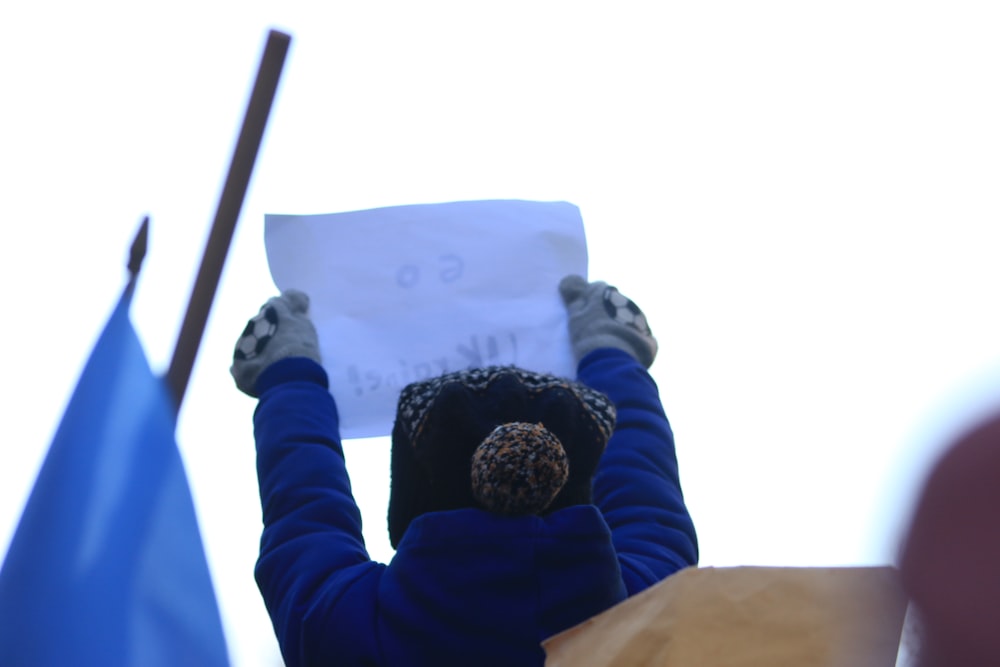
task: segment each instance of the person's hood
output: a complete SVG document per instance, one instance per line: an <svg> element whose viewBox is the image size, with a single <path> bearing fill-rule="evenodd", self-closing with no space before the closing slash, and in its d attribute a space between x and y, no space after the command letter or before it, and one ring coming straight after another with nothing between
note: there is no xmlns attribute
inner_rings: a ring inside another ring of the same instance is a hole
<svg viewBox="0 0 1000 667"><path fill-rule="evenodd" d="M544 657L540 644L545 639L593 616L627 598L609 528L596 507L588 505L567 508L545 516L506 517L475 509L430 513L412 521L379 584L379 630L382 637L394 639L383 644L388 664L448 664L448 657L463 656L466 664L489 665L542 664ZM412 655L414 645L420 647L421 656Z"/></svg>

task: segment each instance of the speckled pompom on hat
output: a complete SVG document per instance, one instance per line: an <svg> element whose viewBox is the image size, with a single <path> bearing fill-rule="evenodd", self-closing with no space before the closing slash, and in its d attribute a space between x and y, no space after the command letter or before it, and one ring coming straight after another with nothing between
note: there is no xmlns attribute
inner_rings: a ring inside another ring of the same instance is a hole
<svg viewBox="0 0 1000 667"><path fill-rule="evenodd" d="M530 424L522 422L511 422L496 427L477 448L472 456L471 479L473 495L483 508L507 515L536 514L547 509L568 479L569 465L566 453L559 440L541 424Z"/></svg>
<svg viewBox="0 0 1000 667"><path fill-rule="evenodd" d="M615 410L608 397L577 382L513 367L489 367L452 373L406 386L400 395L392 437L391 486L388 516L390 540L395 548L412 519L429 512L470 508L479 508L506 515L543 514L574 505L590 503L593 475L614 426Z"/></svg>

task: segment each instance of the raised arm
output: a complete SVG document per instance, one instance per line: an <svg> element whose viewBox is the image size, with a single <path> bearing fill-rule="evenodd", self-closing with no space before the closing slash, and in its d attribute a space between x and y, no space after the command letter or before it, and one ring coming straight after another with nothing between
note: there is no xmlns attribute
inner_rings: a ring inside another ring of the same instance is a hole
<svg viewBox="0 0 1000 667"><path fill-rule="evenodd" d="M377 654L377 647L362 645L375 631L349 633L348 628L358 629L366 616L374 624L375 592L383 565L371 562L363 541L360 513L353 497L339 436L338 416L324 369L320 366L315 331L307 316L308 300L303 293L291 291L268 302L248 324L235 349L232 373L239 389L260 399L254 414L257 466L264 527L255 575L285 659L288 665L302 665L344 658L344 645L368 655Z"/></svg>
<svg viewBox="0 0 1000 667"><path fill-rule="evenodd" d="M630 300L604 282L588 283L578 276L569 276L559 287L568 310L571 341L579 363L578 380L608 395L617 408L617 424L600 463L594 483L594 500L610 527L629 595L635 594L680 569L697 563L698 554L696 532L681 491L672 430L662 407L657 387L647 370L659 350L642 311Z"/></svg>

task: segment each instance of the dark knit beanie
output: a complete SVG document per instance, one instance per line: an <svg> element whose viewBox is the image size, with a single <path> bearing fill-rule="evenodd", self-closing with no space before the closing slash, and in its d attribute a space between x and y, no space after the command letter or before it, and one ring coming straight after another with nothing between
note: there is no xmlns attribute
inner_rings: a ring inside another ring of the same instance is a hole
<svg viewBox="0 0 1000 667"><path fill-rule="evenodd" d="M567 379L512 367L489 367L456 372L408 385L401 392L392 436L390 497L388 515L390 542L395 549L412 519L429 512L476 507L505 515L542 515L562 508L592 502L592 480L615 423L615 408L604 394Z"/></svg>

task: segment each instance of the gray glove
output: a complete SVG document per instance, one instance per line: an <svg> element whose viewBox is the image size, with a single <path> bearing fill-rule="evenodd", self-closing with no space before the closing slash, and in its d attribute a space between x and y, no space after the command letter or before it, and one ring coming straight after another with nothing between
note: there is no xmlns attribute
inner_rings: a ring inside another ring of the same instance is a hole
<svg viewBox="0 0 1000 667"><path fill-rule="evenodd" d="M658 345L646 321L645 316L635 303L604 282L589 282L577 275L569 275L560 282L559 289L569 316L569 330L572 347L577 362L588 353L599 348L609 347L626 351L647 368L651 366L658 350Z"/></svg>
<svg viewBox="0 0 1000 667"><path fill-rule="evenodd" d="M279 297L274 297L267 301L254 318L250 319L236 344L230 371L238 388L252 397L258 397L255 385L260 374L274 362L287 357L308 357L320 363L320 358L317 331L308 316L309 297L299 290L287 290Z"/></svg>

